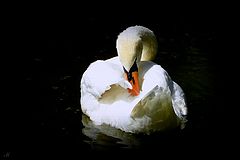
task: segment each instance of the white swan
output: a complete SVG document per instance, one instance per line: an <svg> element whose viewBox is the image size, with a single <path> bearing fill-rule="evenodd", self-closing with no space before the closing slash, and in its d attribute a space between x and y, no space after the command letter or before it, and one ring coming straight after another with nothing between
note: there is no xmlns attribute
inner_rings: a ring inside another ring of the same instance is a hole
<svg viewBox="0 0 240 160"><path fill-rule="evenodd" d="M142 26L133 26L128 28L119 34L116 45L118 54L118 56L107 60L98 60L89 66L82 76L81 83L81 108L84 114L90 117L95 125L107 124L127 132L138 133L148 133L175 128L180 126L183 127L186 121L187 109L183 91L180 86L174 82L163 68L149 60L153 60L157 52L157 41L153 32L147 28Z"/></svg>

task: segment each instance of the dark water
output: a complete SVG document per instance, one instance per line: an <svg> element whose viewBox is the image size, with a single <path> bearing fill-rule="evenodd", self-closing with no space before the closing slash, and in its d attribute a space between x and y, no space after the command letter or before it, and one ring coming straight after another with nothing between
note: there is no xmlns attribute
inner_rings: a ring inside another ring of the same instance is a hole
<svg viewBox="0 0 240 160"><path fill-rule="evenodd" d="M162 154L170 153L170 155L178 154L183 157L188 156L190 152L203 155L210 153L215 153L212 148L219 148L225 141L222 126L226 125L224 120L218 120L224 112L223 101L219 102L218 78L216 73L217 67L215 48L216 35L215 24L211 16L201 15L196 15L194 19L186 15L179 15L157 16L147 19L137 15L112 17L108 15L97 15L75 19L70 16L58 15L53 13L46 17L37 17L41 23L33 23L33 34L29 37L34 37L33 41L24 41L25 46L29 46L27 54L23 54L17 63L21 65L20 72L24 85L16 84L21 87L13 94L20 98L13 102L17 112L13 113L9 110L6 127L8 131L4 144L6 149L5 154L28 156L44 156L49 153L54 156L69 155L80 157L92 151L124 151L120 153L146 153L143 155L163 153ZM159 53L155 61L167 70L172 79L182 87L186 95L189 112L187 125L184 129L150 135L137 135L126 133L108 126L94 126L88 118L82 114L80 106L80 82L81 76L90 63L98 59L108 59L116 55L115 41L118 33L129 26L138 24L145 26L153 30L157 37L159 44ZM77 20L82 21L80 25Z"/></svg>

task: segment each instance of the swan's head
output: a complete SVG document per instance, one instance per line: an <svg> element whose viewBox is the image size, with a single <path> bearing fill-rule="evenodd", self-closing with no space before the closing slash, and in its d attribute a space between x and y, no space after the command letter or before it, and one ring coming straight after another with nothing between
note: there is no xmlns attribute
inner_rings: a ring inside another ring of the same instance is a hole
<svg viewBox="0 0 240 160"><path fill-rule="evenodd" d="M137 37L127 37L127 35L122 35L120 34L117 40L117 50L119 58L121 63L125 69L125 70L129 72L133 66L135 62L137 65L140 60L142 52L142 47L143 49L142 43L140 38L136 36Z"/></svg>
<svg viewBox="0 0 240 160"><path fill-rule="evenodd" d="M151 60L155 57L156 53L157 43L156 44L156 39L152 31L144 27L140 26L134 26L128 28L121 33L120 33L118 37L116 46L119 58L124 70L126 79L130 82L132 86L132 87L131 91L129 88L129 92L133 95L137 96L140 92L138 81L138 63L142 60Z"/></svg>
<svg viewBox="0 0 240 160"><path fill-rule="evenodd" d="M132 89L129 89L130 94L135 96L139 95L140 92L138 80L138 62L140 61L142 49L142 45L141 40L137 37L128 37L120 34L117 40L117 48L118 54L120 61L123 66L123 69L125 73L125 78L129 81L132 86Z"/></svg>

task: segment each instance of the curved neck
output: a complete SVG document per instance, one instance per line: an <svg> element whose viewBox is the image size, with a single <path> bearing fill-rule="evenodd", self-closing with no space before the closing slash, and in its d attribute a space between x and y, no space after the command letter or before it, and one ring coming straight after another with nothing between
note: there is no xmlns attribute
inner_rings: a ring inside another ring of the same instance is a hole
<svg viewBox="0 0 240 160"><path fill-rule="evenodd" d="M155 36L153 32L147 28L140 26L134 26L128 28L121 33L119 35L117 41L117 49L118 55L123 66L129 71L129 70L132 66L135 60L137 59L137 62L142 61L146 61L153 60L155 57L157 53L157 41Z"/></svg>
<svg viewBox="0 0 240 160"><path fill-rule="evenodd" d="M152 32L146 32L141 36L142 42L142 46L143 44L141 56L141 61L150 61L155 59L157 52L157 41L155 36L154 36Z"/></svg>

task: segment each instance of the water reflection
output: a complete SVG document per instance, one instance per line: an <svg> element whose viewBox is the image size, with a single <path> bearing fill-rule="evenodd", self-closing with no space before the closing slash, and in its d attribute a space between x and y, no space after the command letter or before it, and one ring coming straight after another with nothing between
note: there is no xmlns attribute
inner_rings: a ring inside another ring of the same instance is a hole
<svg viewBox="0 0 240 160"><path fill-rule="evenodd" d="M136 135L130 133L124 132L118 129L112 127L108 125L102 124L104 125L95 125L89 118L89 117L84 114L82 114L82 123L84 127L82 129L82 133L89 138L83 141L89 144L94 148L101 146L103 148L118 147L116 148L128 149L137 148L141 145L139 137Z"/></svg>
<svg viewBox="0 0 240 160"><path fill-rule="evenodd" d="M95 125L89 118L89 117L82 113L82 122L83 126L82 130L82 134L86 136L83 140L83 142L91 147L91 150L102 151L117 150L134 151L134 150L138 151L155 150L155 149L163 151L163 152L169 150L170 147L172 151L173 150L178 150L181 148L171 148L175 146L173 145L180 144L182 146L186 144L186 128L182 130L180 129L174 129L172 130L152 133L151 135L143 134L136 134L128 133L112 127L108 125Z"/></svg>

